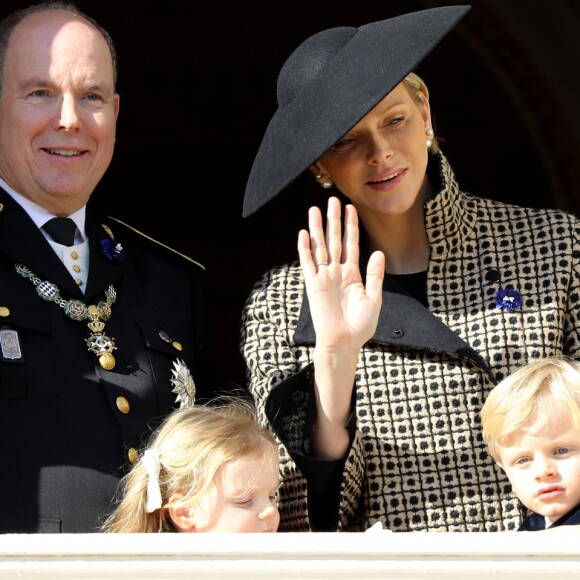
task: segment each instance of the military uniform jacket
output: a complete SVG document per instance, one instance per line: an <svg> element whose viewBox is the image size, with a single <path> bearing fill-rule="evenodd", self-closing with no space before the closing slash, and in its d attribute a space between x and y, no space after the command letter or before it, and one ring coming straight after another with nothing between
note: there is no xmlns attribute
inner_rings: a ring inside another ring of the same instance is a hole
<svg viewBox="0 0 580 580"><path fill-rule="evenodd" d="M379 521L391 531L490 531L515 530L523 520L520 505L511 492L507 478L489 456L481 435L480 408L494 385L517 368L538 358L564 353L577 356L580 346L578 320L580 304L580 223L568 213L554 210L528 209L481 198L460 191L444 155L430 157L428 172L437 194L425 202L425 224L431 249L427 275L427 309L387 275L377 330L359 356L355 382L352 444L340 475L338 506L338 530L362 531ZM309 530L306 467L310 480L328 470L307 455L314 410L312 353L315 339L299 263L272 268L254 286L243 310L241 350L248 366L248 384L264 422L270 422L281 443L283 482L281 493L282 530ZM512 311L496 307L497 291L510 288L520 293L523 305Z"/></svg>
<svg viewBox="0 0 580 580"><path fill-rule="evenodd" d="M90 247L89 275L85 294L81 293L71 275L25 211L0 189L0 337L10 337L12 342L3 346L0 364L0 455L2 462L0 481L0 532L94 532L109 510L119 480L156 422L176 405L175 379L176 360L185 363L196 385L198 399L208 395L213 373L204 316L201 288L202 267L113 220L98 220L87 207L86 226ZM112 284L117 297L103 331L116 342L115 365L111 371L100 367L98 357L87 349L88 321L72 321L57 302L42 299L35 284L16 272L15 263L28 267L40 281L55 283L64 302L75 298L90 306L105 300L104 291ZM99 241L111 237L124 248L124 261L108 259ZM21 353L14 358L14 335Z"/></svg>

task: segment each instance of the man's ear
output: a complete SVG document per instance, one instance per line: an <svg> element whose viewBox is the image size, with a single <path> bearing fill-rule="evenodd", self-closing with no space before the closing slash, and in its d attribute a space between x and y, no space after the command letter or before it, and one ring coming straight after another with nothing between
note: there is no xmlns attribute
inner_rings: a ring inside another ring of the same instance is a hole
<svg viewBox="0 0 580 580"><path fill-rule="evenodd" d="M193 507L182 503L183 498L182 494L174 494L168 502L171 507L167 507L167 511L174 526L178 532L195 532L195 511Z"/></svg>

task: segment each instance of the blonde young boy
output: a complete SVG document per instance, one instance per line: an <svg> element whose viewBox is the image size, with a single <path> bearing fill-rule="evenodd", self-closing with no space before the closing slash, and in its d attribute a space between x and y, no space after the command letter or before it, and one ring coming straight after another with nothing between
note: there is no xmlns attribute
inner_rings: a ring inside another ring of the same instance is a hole
<svg viewBox="0 0 580 580"><path fill-rule="evenodd" d="M580 363L563 357L549 357L527 365L518 370L499 383L490 393L481 412L484 439L492 456L505 472L510 481L513 490L523 504L532 512L519 527L519 531L533 531L563 525L580 525Z"/></svg>

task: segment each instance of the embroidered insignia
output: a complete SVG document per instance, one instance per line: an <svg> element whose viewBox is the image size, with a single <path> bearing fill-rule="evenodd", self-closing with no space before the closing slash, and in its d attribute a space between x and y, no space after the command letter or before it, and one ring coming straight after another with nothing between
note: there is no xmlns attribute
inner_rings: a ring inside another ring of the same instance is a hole
<svg viewBox="0 0 580 580"><path fill-rule="evenodd" d="M22 353L19 341L19 337L17 331L11 330L0 330L0 347L3 358L13 360L22 358Z"/></svg>
<svg viewBox="0 0 580 580"><path fill-rule="evenodd" d="M109 227L104 224L101 224L102 227L108 235L110 237L102 239L100 242L103 252L108 259L111 260L123 261L125 257L125 253L122 245L114 240L114 236L112 231Z"/></svg>
<svg viewBox="0 0 580 580"><path fill-rule="evenodd" d="M107 225L103 224L101 224L102 227L111 239L114 239L114 236L112 231Z"/></svg>
<svg viewBox="0 0 580 580"><path fill-rule="evenodd" d="M121 261L125 258L124 251L122 245L109 238L105 238L100 241L103 251L104 255L110 260L114 260Z"/></svg>

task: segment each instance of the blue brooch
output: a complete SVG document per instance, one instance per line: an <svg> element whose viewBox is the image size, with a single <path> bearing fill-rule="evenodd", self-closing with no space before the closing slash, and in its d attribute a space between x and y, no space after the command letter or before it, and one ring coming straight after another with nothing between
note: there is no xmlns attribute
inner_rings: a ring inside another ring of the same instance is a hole
<svg viewBox="0 0 580 580"><path fill-rule="evenodd" d="M496 308L503 311L512 312L521 309L523 301L520 292L511 288L497 290L495 298Z"/></svg>
<svg viewBox="0 0 580 580"><path fill-rule="evenodd" d="M123 248L121 244L114 241L114 239L106 238L100 241L103 251L105 255L109 260L114 260L121 261L125 258L125 253Z"/></svg>

